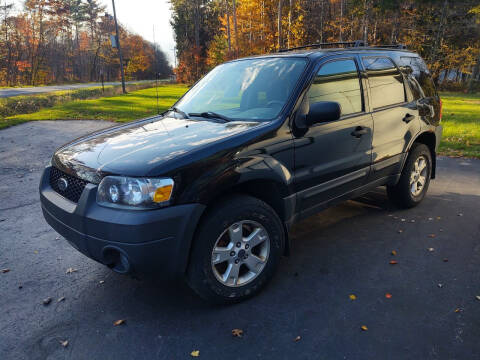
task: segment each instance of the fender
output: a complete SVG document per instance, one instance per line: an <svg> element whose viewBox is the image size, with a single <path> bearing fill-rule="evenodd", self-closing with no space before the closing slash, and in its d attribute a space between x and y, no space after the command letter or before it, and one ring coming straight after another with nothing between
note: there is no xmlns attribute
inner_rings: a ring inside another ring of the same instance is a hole
<svg viewBox="0 0 480 360"><path fill-rule="evenodd" d="M441 135L441 127L439 127L440 134L437 134L436 127L434 126L429 126L423 130L418 133L411 139L406 148L405 155L403 158L401 166L401 172L403 169L409 154L412 147L415 142L419 142L425 144L430 148L432 157L432 173L431 178L434 179L436 174L436 150L437 150Z"/></svg>

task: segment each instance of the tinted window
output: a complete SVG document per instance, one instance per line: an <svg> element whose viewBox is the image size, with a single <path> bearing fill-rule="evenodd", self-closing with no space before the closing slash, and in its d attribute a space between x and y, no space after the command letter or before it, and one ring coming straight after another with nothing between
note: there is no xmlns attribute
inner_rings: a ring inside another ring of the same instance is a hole
<svg viewBox="0 0 480 360"><path fill-rule="evenodd" d="M379 57L364 57L363 62L367 71L369 83L371 91L372 105L374 109L394 104L405 102L405 93L403 79L401 74L390 59Z"/></svg>
<svg viewBox="0 0 480 360"><path fill-rule="evenodd" d="M310 103L322 101L334 101L339 103L341 107L341 111L342 115L346 115L362 111L362 100L360 84L357 68L354 60L339 60L326 63L321 68L317 74L311 87L307 95Z"/></svg>
<svg viewBox="0 0 480 360"><path fill-rule="evenodd" d="M401 57L402 63L411 67L413 71L415 77L419 83L426 97L431 97L436 95L436 92L434 84L425 62L421 58L415 57Z"/></svg>

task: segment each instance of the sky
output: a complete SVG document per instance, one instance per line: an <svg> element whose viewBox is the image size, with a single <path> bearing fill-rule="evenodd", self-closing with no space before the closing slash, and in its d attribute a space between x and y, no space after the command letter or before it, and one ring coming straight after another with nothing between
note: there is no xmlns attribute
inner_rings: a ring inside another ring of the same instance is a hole
<svg viewBox="0 0 480 360"><path fill-rule="evenodd" d="M169 61L173 66L174 60L174 54L173 49L175 44L173 35L173 31L170 25L171 12L170 7L171 6L168 0L115 0L115 3L118 21L130 31L140 35L147 40L153 42L153 30L155 27L155 41L162 49L166 54ZM100 0L101 3L107 6L107 12L113 14L111 0ZM21 9L25 0L14 0L17 9Z"/></svg>

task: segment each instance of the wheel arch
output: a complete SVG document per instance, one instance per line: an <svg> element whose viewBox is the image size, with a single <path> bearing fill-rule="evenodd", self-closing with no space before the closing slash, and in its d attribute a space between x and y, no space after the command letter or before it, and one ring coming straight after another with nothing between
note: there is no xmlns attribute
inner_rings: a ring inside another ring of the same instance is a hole
<svg viewBox="0 0 480 360"><path fill-rule="evenodd" d="M432 164L432 171L431 178L435 180L436 172L436 140L437 142L436 136L434 132L426 131L428 132L423 132L417 135L413 140L408 148L408 153L410 152L415 143L420 143L426 145L429 149L431 154ZM406 156L405 159L402 169L406 161Z"/></svg>

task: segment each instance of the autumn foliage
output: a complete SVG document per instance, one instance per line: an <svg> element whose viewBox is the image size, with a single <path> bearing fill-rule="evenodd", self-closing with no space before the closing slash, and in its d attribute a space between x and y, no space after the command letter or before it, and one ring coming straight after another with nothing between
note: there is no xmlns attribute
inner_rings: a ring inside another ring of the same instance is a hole
<svg viewBox="0 0 480 360"><path fill-rule="evenodd" d="M114 24L112 16L106 13L105 7L96 0L25 0L22 8L15 8L14 3L7 0L0 5L0 85L6 86L23 85L35 85L55 83L87 81L110 81L119 79L120 65L117 52L111 45L110 36L114 34ZM169 75L171 70L163 52L140 36L129 32L120 25L120 39L124 56L126 79L154 79L157 72L164 77Z"/></svg>
<svg viewBox="0 0 480 360"><path fill-rule="evenodd" d="M177 77L183 81L192 82L214 66L227 60L244 56L274 52L282 49L314 43L365 40L369 45L403 43L410 49L417 51L425 58L437 82L443 81L447 74L449 80L462 81L464 85L479 78L480 44L480 7L477 0L259 0L171 0L173 11L172 24L176 35L179 64L176 70Z"/></svg>

